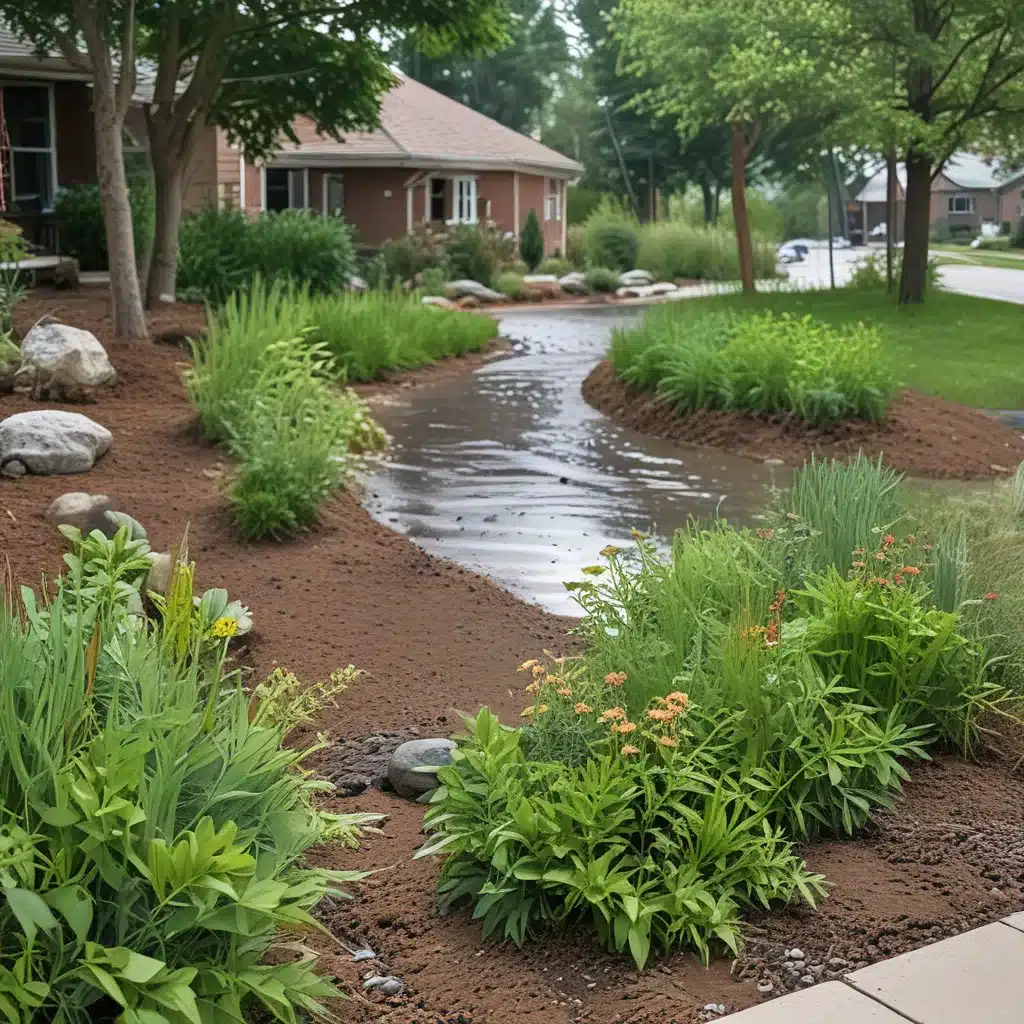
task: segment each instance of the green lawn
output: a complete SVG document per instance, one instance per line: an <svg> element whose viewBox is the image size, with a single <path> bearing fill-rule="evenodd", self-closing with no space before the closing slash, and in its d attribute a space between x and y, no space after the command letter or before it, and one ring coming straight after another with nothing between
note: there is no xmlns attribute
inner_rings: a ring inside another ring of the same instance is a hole
<svg viewBox="0 0 1024 1024"><path fill-rule="evenodd" d="M932 257L937 265L976 265L1020 270L1024 270L1024 254L1015 256L1010 253L995 251L959 249L955 254L953 250L931 249Z"/></svg>
<svg viewBox="0 0 1024 1024"><path fill-rule="evenodd" d="M859 320L876 326L887 340L896 373L905 385L955 401L984 408L1024 409L1024 306L938 291L932 292L922 306L901 308L884 292L839 289L832 291L767 293L755 297L723 296L677 303L681 317L697 316L702 309L739 305L814 316L835 326Z"/></svg>

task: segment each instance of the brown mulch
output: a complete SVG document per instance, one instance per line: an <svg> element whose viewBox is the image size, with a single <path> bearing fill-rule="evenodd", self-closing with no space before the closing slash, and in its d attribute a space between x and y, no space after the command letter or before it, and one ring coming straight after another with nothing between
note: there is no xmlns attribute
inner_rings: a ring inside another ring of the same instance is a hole
<svg viewBox="0 0 1024 1024"><path fill-rule="evenodd" d="M198 439L181 383L186 356L174 346L111 342L105 326L105 299L84 292L68 296L35 296L20 310L19 327L61 301L65 318L98 333L121 376L116 389L81 410L114 431L114 447L87 476L0 480L0 544L16 582L33 583L60 570L61 542L43 515L52 497L74 488L106 493L145 525L155 546L165 549L180 539L187 526L201 586L222 585L252 607L256 627L240 656L261 675L279 663L310 679L352 662L367 671L318 726L331 737L357 741L377 733L445 735L457 726L458 713L487 704L511 722L520 706L517 664L544 649L569 650L568 621L521 602L485 578L435 557L371 519L350 492L331 504L319 529L288 544L243 544L234 535L222 490L229 467L222 453ZM857 840L814 843L806 852L811 866L832 881L831 894L817 914L800 908L756 918L744 981L730 976L730 960L718 959L706 970L690 955L658 959L640 976L624 958L606 955L585 931L521 951L481 940L479 925L462 913L440 920L433 910L437 863L409 859L421 842L422 808L377 790L331 802L337 810L381 811L390 817L359 851L321 850L318 861L340 868L384 868L355 889L355 900L324 908L323 916L343 943L375 949L378 961L355 965L342 948L333 948L325 964L354 989L371 969L400 976L408 988L402 997L357 999L339 1007L344 1021L398 1024L567 1024L572 1021L686 1024L709 1019L704 1004L724 1003L730 1011L757 1002L756 978L779 976L776 993L786 986L779 950L797 944L813 959L869 962L1024 908L1024 800L1010 761L975 765L942 757L933 764L915 766L902 806ZM155 328L190 332L202 328L201 310L177 307L160 311ZM0 416L33 406L24 396L2 396Z"/></svg>
<svg viewBox="0 0 1024 1024"><path fill-rule="evenodd" d="M909 476L945 479L983 479L1007 475L1024 459L1024 434L979 410L907 389L894 401L885 422L845 421L823 429L813 428L797 418L770 418L716 410L698 410L688 414L675 411L665 400L649 392L633 390L616 376L613 366L607 359L593 369L581 387L587 402L623 426L684 445L716 448L759 459L773 458L798 467L812 455L848 459L861 451L870 456L882 455L884 462Z"/></svg>

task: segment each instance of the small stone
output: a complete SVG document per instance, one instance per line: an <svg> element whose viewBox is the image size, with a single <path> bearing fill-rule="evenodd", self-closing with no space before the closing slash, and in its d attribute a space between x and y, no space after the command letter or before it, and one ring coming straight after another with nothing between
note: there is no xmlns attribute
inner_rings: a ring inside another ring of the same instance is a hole
<svg viewBox="0 0 1024 1024"><path fill-rule="evenodd" d="M793 961L803 961L806 959L804 951L796 947L795 947L786 952L786 959Z"/></svg>
<svg viewBox="0 0 1024 1024"><path fill-rule="evenodd" d="M4 463L0 471L5 477L17 478L23 476L27 473L27 468L24 463L17 459L10 459Z"/></svg>
<svg viewBox="0 0 1024 1024"><path fill-rule="evenodd" d="M379 987L385 982L386 978L384 976L374 975L364 980L363 985L364 990L371 990Z"/></svg>
<svg viewBox="0 0 1024 1024"><path fill-rule="evenodd" d="M806 974L801 976L799 980L801 984L807 986L815 984L815 978L810 974Z"/></svg>
<svg viewBox="0 0 1024 1024"><path fill-rule="evenodd" d="M170 553L156 552L149 552L147 557L151 563L151 567L145 581L143 589L147 592L153 592L165 598L169 587L173 568L173 561Z"/></svg>
<svg viewBox="0 0 1024 1024"><path fill-rule="evenodd" d="M436 788L437 784L436 769L451 763L453 750L457 744L446 738L410 740L400 745L391 757L387 772L389 781L399 795L411 798L415 798Z"/></svg>
<svg viewBox="0 0 1024 1024"><path fill-rule="evenodd" d="M359 962L376 959L376 955L375 952L369 949L361 949L354 952L351 959L355 962Z"/></svg>
<svg viewBox="0 0 1024 1024"><path fill-rule="evenodd" d="M829 966L838 969L846 968L850 966L849 961L839 957L832 957L828 962Z"/></svg>
<svg viewBox="0 0 1024 1024"><path fill-rule="evenodd" d="M796 960L791 962L787 966L791 969L797 971L802 971L805 967L805 960Z"/></svg>
<svg viewBox="0 0 1024 1024"><path fill-rule="evenodd" d="M765 979L757 982L757 991L761 994L768 994L772 992L774 988L774 984L771 980Z"/></svg>
<svg viewBox="0 0 1024 1024"><path fill-rule="evenodd" d="M404 987L403 983L398 978L387 978L379 987L379 991L386 996L394 996L399 994L403 991Z"/></svg>
<svg viewBox="0 0 1024 1024"><path fill-rule="evenodd" d="M348 797L360 795L368 789L372 781L364 776L354 773L346 773L336 780L335 784L338 795Z"/></svg>
<svg viewBox="0 0 1024 1024"><path fill-rule="evenodd" d="M718 1015L724 1015L726 1011L726 1006L723 1004L709 1003L704 1006L704 1012L711 1013Z"/></svg>
<svg viewBox="0 0 1024 1024"><path fill-rule="evenodd" d="M106 537L112 537L116 531L105 517L111 509L111 500L106 494L90 494L86 492L68 492L53 499L46 512L46 518L56 526L71 526L77 528L85 537L94 530L100 530Z"/></svg>
<svg viewBox="0 0 1024 1024"><path fill-rule="evenodd" d="M762 463L767 466L780 466L784 465L783 460L776 458L765 458Z"/></svg>

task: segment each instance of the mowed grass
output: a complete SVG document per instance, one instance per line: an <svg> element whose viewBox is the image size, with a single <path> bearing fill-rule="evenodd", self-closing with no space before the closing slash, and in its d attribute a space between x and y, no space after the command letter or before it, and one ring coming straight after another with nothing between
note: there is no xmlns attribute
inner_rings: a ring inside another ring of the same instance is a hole
<svg viewBox="0 0 1024 1024"><path fill-rule="evenodd" d="M934 290L921 306L899 307L887 293L846 289L805 292L772 292L750 297L731 295L684 301L673 305L679 317L698 319L711 309L769 310L811 316L837 327L859 321L877 327L882 336L895 374L901 384L963 404L992 409L1024 409L1024 306Z"/></svg>

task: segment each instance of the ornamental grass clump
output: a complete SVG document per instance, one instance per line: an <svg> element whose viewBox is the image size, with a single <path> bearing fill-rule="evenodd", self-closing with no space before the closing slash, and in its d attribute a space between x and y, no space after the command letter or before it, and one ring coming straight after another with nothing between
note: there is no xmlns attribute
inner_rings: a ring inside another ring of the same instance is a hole
<svg viewBox="0 0 1024 1024"><path fill-rule="evenodd" d="M654 390L679 412L713 409L776 417L793 415L816 428L847 419L882 420L896 391L896 381L885 356L879 332L862 324L839 329L813 319L769 312L745 315L730 311L716 311L697 318L673 305L650 309L639 327L614 331L610 355L617 374L634 388Z"/></svg>
<svg viewBox="0 0 1024 1024"><path fill-rule="evenodd" d="M935 589L971 550L942 551L952 538L941 518L915 511L914 493L879 463L858 459L852 466L816 462L798 472L791 491L777 493L756 530L738 530L722 522L680 530L667 557L642 533L629 550L609 545L569 588L582 609L576 656L532 658L519 668L526 678L522 716L516 727L501 726L486 708L471 719L449 766L443 768L424 823L430 836L419 856L445 853L438 893L442 911L468 901L486 931L520 943L559 927L588 925L610 949L629 952L641 967L654 951L690 947L706 960L716 950L737 950L745 911L798 901L813 905L826 891L828 881L810 873L793 845L831 834L855 835L879 809L890 808L916 763L937 747L976 757L997 735L999 722L1017 730L1024 722L1024 698L1001 673L972 610L996 608L1003 597L992 590L949 609L938 606ZM1006 507L1016 508L1017 491L1009 487ZM956 583L970 594L970 574Z"/></svg>
<svg viewBox="0 0 1024 1024"><path fill-rule="evenodd" d="M65 573L43 604L25 587L19 605L0 606L0 874L0 1005L7 1020L153 1024L242 1020L256 1012L293 1024L301 1015L326 1016L325 1001L339 996L334 984L316 973L316 956L301 936L324 930L312 914L319 902L360 874L305 867L304 853L330 833L353 841L365 817L321 816L312 803L321 784L299 768L307 752L284 747L284 726L254 719L238 674L224 669L229 637L242 629L242 617L213 591L193 602L191 562L178 557L168 600L152 618L144 615L137 560L145 546L122 533L111 542L97 532L76 542ZM284 938L300 954L263 959ZM103 582L113 572L123 586L107 588Z"/></svg>

